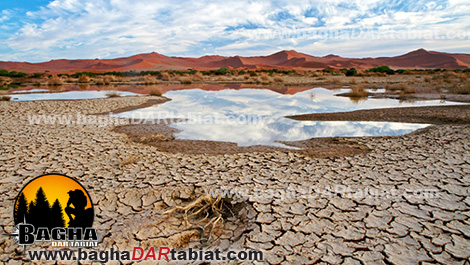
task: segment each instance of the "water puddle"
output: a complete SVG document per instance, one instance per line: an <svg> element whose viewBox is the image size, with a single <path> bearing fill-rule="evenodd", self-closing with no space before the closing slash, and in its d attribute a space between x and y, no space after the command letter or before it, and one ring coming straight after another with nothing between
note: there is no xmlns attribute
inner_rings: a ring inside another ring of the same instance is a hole
<svg viewBox="0 0 470 265"><path fill-rule="evenodd" d="M369 99L357 102L352 101L348 98L335 96L340 93L348 92L348 89L332 90L317 88L303 91L292 95L286 94L280 94L267 89L254 89L207 91L198 89L170 91L165 94L171 101L159 105L114 115L134 119L167 120L183 118L184 122L171 123L170 126L179 130L175 135L178 139L205 140L234 142L241 146L261 145L282 146L278 141L295 141L308 139L314 137L353 136L387 136L404 134L429 126L425 124L417 124L386 122L347 122L299 121L292 120L284 117L290 115L351 111L365 109L422 106L450 105L459 103L443 102L434 100L428 101L403 102L393 99Z"/></svg>

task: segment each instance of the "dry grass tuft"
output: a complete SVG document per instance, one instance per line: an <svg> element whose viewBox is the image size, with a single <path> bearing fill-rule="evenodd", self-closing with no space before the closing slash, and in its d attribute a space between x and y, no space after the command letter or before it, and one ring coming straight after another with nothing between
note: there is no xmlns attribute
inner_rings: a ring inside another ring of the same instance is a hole
<svg viewBox="0 0 470 265"><path fill-rule="evenodd" d="M109 98L121 97L120 96L122 95L117 92L110 92L105 95Z"/></svg>
<svg viewBox="0 0 470 265"><path fill-rule="evenodd" d="M155 84L157 83L157 79L154 77L150 75L148 75L141 78L141 82L142 80L144 84L149 85Z"/></svg>
<svg viewBox="0 0 470 265"><path fill-rule="evenodd" d="M203 81L204 79L204 75L203 77L202 73L198 72L196 73L192 76L192 79L195 81Z"/></svg>
<svg viewBox="0 0 470 265"><path fill-rule="evenodd" d="M338 78L334 77L332 78L328 78L327 81L329 83L338 85L342 84L341 80Z"/></svg>
<svg viewBox="0 0 470 265"><path fill-rule="evenodd" d="M80 75L78 79L78 83L88 83L90 82L90 78L86 75Z"/></svg>
<svg viewBox="0 0 470 265"><path fill-rule="evenodd" d="M119 164L119 167L122 168L127 165L132 164L133 164L138 161L142 158L141 155L137 154L130 154L127 158L123 159Z"/></svg>
<svg viewBox="0 0 470 265"><path fill-rule="evenodd" d="M63 81L58 77L57 76L53 76L47 81L47 85L50 86L58 86L63 85Z"/></svg>
<svg viewBox="0 0 470 265"><path fill-rule="evenodd" d="M0 77L0 86L6 86L10 84L10 82L11 84L13 80L11 78L7 77Z"/></svg>
<svg viewBox="0 0 470 265"><path fill-rule="evenodd" d="M283 77L277 76L275 78L274 76L274 81L277 83L284 83L285 81Z"/></svg>
<svg viewBox="0 0 470 265"><path fill-rule="evenodd" d="M162 96L163 92L162 94L162 91L157 88L152 88L149 93L149 95L154 96Z"/></svg>
<svg viewBox="0 0 470 265"><path fill-rule="evenodd" d="M169 75L167 72L165 72L161 73L158 77L158 79L161 79L163 81L170 81L171 79L170 73Z"/></svg>
<svg viewBox="0 0 470 265"><path fill-rule="evenodd" d="M182 76L178 78L178 81L182 84L192 84L192 81L190 77L188 76Z"/></svg>
<svg viewBox="0 0 470 265"><path fill-rule="evenodd" d="M96 85L105 85L105 83L103 79L104 78L101 78L97 77L99 78L94 78L93 81Z"/></svg>
<svg viewBox="0 0 470 265"><path fill-rule="evenodd" d="M116 77L113 75L107 75L105 76L104 76L103 80L105 84L109 84L113 82L116 82Z"/></svg>
<svg viewBox="0 0 470 265"><path fill-rule="evenodd" d="M466 83L456 87L456 88L453 89L454 93L461 94L470 94L470 81L468 82L466 82Z"/></svg>
<svg viewBox="0 0 470 265"><path fill-rule="evenodd" d="M368 97L369 94L368 93L365 89L363 85L357 85L359 86L354 86L349 94L350 97L357 97L361 98L364 97Z"/></svg>
<svg viewBox="0 0 470 265"><path fill-rule="evenodd" d="M273 78L269 76L265 73L262 73L261 76L258 77L256 82L258 83L265 84L269 84L274 82Z"/></svg>
<svg viewBox="0 0 470 265"><path fill-rule="evenodd" d="M402 91L402 93L407 94L415 94L416 92L416 90L412 87L410 87L406 86Z"/></svg>

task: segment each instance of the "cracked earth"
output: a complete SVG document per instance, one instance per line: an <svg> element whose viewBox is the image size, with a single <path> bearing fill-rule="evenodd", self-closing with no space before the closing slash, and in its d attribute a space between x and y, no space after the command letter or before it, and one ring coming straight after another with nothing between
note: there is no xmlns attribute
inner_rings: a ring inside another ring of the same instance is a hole
<svg viewBox="0 0 470 265"><path fill-rule="evenodd" d="M29 125L27 114L85 114L102 113L145 103L149 96L75 101L0 102L1 137L0 152L1 233L10 233L13 227L13 203L21 188L33 178L46 173L62 173L75 178L85 186L93 199L95 214L94 227L103 235L98 249L132 250L134 246L171 246L177 248L196 247L228 249L256 249L265 252L264 264L463 264L470 258L470 125L438 125L414 134L396 137L356 138L354 142L370 149L369 153L335 158L315 158L304 154L285 151L220 155L191 155L160 152L154 147L131 142L125 134L112 132L113 126L81 125ZM249 195L236 197L223 203L234 206L216 226L210 239L203 242L204 232L191 228L196 219L185 221L182 213L162 214L173 207L187 205L207 192L208 187L214 191L239 191ZM0 241L0 261L6 264L19 264L30 262L10 237L1 236ZM366 197L366 190L374 191Z"/></svg>

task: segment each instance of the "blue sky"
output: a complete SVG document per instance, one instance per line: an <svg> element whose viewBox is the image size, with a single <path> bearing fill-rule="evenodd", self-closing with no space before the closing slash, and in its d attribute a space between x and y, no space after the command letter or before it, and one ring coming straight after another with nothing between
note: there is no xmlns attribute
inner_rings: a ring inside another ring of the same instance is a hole
<svg viewBox="0 0 470 265"><path fill-rule="evenodd" d="M295 50L318 56L336 54L347 57L366 57L399 55L418 48L449 52L470 53L470 0L437 0L433 1L417 0L412 1L398 0L387 1L373 0L336 0L260 1L238 0L211 1L126 0L8 0L0 2L0 61L28 61L35 62L61 58L113 58L154 51L167 55L197 57L210 54L231 55L265 55L282 50Z"/></svg>

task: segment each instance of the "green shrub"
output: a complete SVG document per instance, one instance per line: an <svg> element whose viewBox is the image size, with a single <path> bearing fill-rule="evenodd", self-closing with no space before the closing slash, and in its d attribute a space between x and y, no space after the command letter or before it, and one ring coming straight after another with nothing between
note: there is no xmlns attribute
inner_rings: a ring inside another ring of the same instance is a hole
<svg viewBox="0 0 470 265"><path fill-rule="evenodd" d="M387 66L378 66L380 67L375 67L368 70L366 71L368 72L381 73L385 73L389 75L392 75L396 72L389 67Z"/></svg>
<svg viewBox="0 0 470 265"><path fill-rule="evenodd" d="M357 70L355 68L351 68L347 70L346 69L345 75L348 76L356 76L357 74Z"/></svg>
<svg viewBox="0 0 470 265"><path fill-rule="evenodd" d="M28 75L28 74L21 72L13 71L9 72L9 71L4 69L0 69L0 76L9 77L27 77Z"/></svg>

